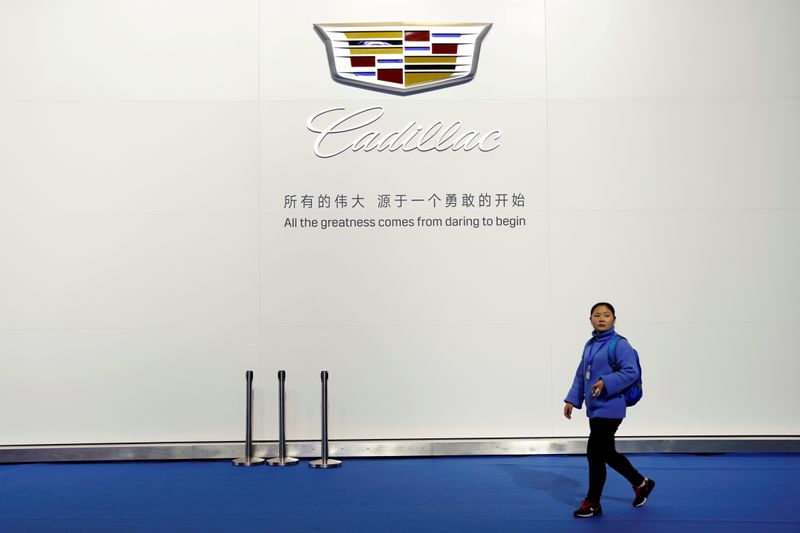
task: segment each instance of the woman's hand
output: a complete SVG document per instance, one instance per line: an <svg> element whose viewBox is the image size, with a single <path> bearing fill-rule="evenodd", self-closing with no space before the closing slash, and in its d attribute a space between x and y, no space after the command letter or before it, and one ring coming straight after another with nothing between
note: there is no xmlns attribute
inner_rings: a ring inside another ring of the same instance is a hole
<svg viewBox="0 0 800 533"><path fill-rule="evenodd" d="M564 415L567 419L571 419L571 417L572 411L574 407L572 403L566 402L564 408Z"/></svg>
<svg viewBox="0 0 800 533"><path fill-rule="evenodd" d="M598 397L601 393L604 387L604 383L601 377L596 383L592 385L592 396L594 397Z"/></svg>

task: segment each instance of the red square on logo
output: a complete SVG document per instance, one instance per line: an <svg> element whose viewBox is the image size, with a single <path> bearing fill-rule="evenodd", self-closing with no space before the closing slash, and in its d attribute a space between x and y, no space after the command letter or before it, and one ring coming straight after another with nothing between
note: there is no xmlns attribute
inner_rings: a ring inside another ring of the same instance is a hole
<svg viewBox="0 0 800 533"><path fill-rule="evenodd" d="M350 59L352 67L375 67L375 56L363 56L361 57L351 57Z"/></svg>
<svg viewBox="0 0 800 533"><path fill-rule="evenodd" d="M403 84L403 69L378 69L378 75L377 73L378 80L392 83Z"/></svg>
<svg viewBox="0 0 800 533"><path fill-rule="evenodd" d="M417 41L426 42L430 40L430 31L405 31L405 41Z"/></svg>
<svg viewBox="0 0 800 533"><path fill-rule="evenodd" d="M456 54L458 50L458 44L432 44L432 54Z"/></svg>

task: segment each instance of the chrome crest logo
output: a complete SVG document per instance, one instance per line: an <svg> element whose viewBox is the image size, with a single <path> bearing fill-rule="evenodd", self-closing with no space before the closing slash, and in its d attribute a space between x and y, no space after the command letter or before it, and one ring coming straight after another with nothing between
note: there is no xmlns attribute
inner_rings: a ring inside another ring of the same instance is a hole
<svg viewBox="0 0 800 533"><path fill-rule="evenodd" d="M491 23L398 23L353 23L315 24L314 28L325 43L332 78L339 83L399 95L407 95L437 89L468 82L474 78L477 68L481 42L491 27Z"/></svg>

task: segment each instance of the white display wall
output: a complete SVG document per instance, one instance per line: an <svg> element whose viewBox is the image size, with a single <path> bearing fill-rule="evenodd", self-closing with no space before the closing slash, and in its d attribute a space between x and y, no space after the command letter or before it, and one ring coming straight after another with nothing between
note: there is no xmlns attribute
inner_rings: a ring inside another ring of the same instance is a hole
<svg viewBox="0 0 800 533"><path fill-rule="evenodd" d="M617 305L619 329L639 351L644 369L645 400L628 414L621 436L798 435L794 378L800 371L800 283L800 2L741 0L496 1L274 2L244 1L0 0L0 445L225 441L242 439L245 369L255 370L255 438L276 439L276 370L287 370L288 438L319 437L319 371L330 371L331 439L558 437L587 434L583 411L571 422L560 414L586 336L590 305L604 299ZM336 84L314 23L399 21L491 22L474 79L468 84L402 97ZM462 122L465 129L502 132L498 148L489 152L350 152L328 159L316 157L308 118L328 108L362 109L376 106L385 111L374 127L388 133L410 123ZM409 219L514 219L518 226L320 228L323 219ZM492 207L464 207L462 195L490 194ZM347 207L317 208L319 195L346 196ZM318 227L287 227L286 218L317 220ZM312 208L286 203L313 196ZM457 206L443 206L447 194L456 194ZM389 195L391 207L377 207L380 195ZM511 206L512 195L524 196L524 205Z"/></svg>

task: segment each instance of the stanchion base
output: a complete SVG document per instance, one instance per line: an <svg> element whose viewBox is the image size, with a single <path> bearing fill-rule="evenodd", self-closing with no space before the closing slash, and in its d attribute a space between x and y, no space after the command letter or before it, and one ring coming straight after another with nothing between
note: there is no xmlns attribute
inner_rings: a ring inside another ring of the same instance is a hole
<svg viewBox="0 0 800 533"><path fill-rule="evenodd" d="M232 460L233 465L238 466L257 466L262 465L266 462L265 458L257 457L251 457L249 461L244 457L238 458Z"/></svg>
<svg viewBox="0 0 800 533"><path fill-rule="evenodd" d="M323 468L321 469L341 467L341 461L333 459L328 459L326 463L321 459L312 461L308 463L311 468Z"/></svg>
<svg viewBox="0 0 800 533"><path fill-rule="evenodd" d="M267 460L267 465L272 466L293 466L299 464L299 459L292 457L286 457L282 459L280 457L276 457Z"/></svg>

